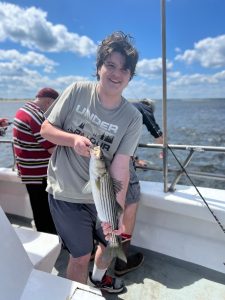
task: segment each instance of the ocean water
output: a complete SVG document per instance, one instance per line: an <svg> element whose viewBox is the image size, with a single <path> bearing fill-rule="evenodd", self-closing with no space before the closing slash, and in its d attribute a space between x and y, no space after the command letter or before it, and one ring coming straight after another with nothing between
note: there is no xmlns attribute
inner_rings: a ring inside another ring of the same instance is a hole
<svg viewBox="0 0 225 300"><path fill-rule="evenodd" d="M168 100L167 105L167 135L169 144L194 145L225 147L225 99L181 99L177 100ZM187 168L187 172L190 170L194 171L207 172L214 174L225 174L225 153L213 152L202 152L200 153L195 153ZM157 167L162 167L162 159L159 158L159 149L138 148L136 154L142 159L147 160L150 166ZM7 117L12 121L17 109L22 106L25 102L17 101L0 101L0 117ZM13 158L11 145L1 143L0 166L5 167L11 166L13 162ZM202 179L191 177L195 184L199 186L205 186L225 189L225 181L210 179ZM163 176L161 172L149 170L145 171L137 169L140 180L146 180L163 181ZM155 117L162 130L162 101L155 101ZM154 143L154 139L149 133L143 125L143 129L140 143ZM183 162L190 151L173 150L179 161ZM179 167L177 163L170 152L168 152L168 167L173 169ZM7 129L7 133L4 137L0 137L0 141L8 139L12 140L12 125ZM179 183L191 185L189 181L184 175ZM171 182L174 176L174 173L169 173L169 182Z"/></svg>

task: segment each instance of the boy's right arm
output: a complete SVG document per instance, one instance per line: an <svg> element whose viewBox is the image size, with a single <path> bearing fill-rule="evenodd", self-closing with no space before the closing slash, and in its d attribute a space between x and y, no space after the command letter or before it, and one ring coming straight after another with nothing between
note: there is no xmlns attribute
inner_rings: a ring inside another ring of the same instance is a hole
<svg viewBox="0 0 225 300"><path fill-rule="evenodd" d="M56 145L71 147L77 152L77 154L88 157L90 156L90 153L89 148L92 144L88 138L72 133L67 132L62 130L63 129L58 128L53 125L47 120L45 120L42 125L41 127L41 131L40 132L43 137Z"/></svg>

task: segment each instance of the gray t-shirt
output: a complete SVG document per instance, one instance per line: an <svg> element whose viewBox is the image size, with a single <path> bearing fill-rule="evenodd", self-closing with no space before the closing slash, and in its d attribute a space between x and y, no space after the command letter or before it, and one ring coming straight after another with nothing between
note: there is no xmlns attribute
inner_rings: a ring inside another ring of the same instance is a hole
<svg viewBox="0 0 225 300"><path fill-rule="evenodd" d="M120 106L114 109L107 109L102 106L99 100L97 92L97 83L89 82L77 82L68 87L54 104L46 113L46 117L51 124L65 131L84 136L90 139L93 145L100 145L106 160L110 163L116 153L132 156L137 146L141 132L142 126L142 117L138 110L123 98ZM83 193L82 189L89 180L89 158L78 155L72 147L58 146L49 160L48 175L48 182L47 191L52 194L57 199L77 203L93 203L92 195Z"/></svg>

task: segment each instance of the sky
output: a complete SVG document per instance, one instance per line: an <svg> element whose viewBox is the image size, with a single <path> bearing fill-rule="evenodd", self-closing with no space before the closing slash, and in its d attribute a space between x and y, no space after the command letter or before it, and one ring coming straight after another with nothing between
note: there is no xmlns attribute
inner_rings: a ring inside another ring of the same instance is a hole
<svg viewBox="0 0 225 300"><path fill-rule="evenodd" d="M95 80L95 71L96 49L101 40L114 31L122 31L134 37L134 43L139 53L139 59L136 69L136 74L124 92L124 96L130 99L150 98L155 99L162 99L162 74L161 25L160 0L115 0L111 1L101 0L20 0L7 2L0 1L0 98L34 98L38 90L44 87L52 87L60 93L69 85L78 80ZM175 99L192 98L225 98L225 0L166 0L166 45L167 67L167 97Z"/></svg>

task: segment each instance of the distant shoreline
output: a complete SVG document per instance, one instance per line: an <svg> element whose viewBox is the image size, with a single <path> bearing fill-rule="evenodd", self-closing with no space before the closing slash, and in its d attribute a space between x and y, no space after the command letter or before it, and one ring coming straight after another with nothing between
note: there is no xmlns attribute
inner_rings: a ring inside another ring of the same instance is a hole
<svg viewBox="0 0 225 300"><path fill-rule="evenodd" d="M221 98L223 97L219 98L168 98L167 101L175 100L176 101L197 101L206 100L208 101L213 100L224 100L225 102L225 98ZM20 98L22 99L17 99L11 98L13 99L8 99L0 98L0 102L25 102L34 100L35 99L26 98L28 99ZM139 98L135 99L128 99L128 101L133 102L141 100L142 99ZM158 101L162 101L162 99L153 99L151 100Z"/></svg>
<svg viewBox="0 0 225 300"><path fill-rule="evenodd" d="M0 102L23 102L24 101L25 102L33 99L6 99L0 98Z"/></svg>

